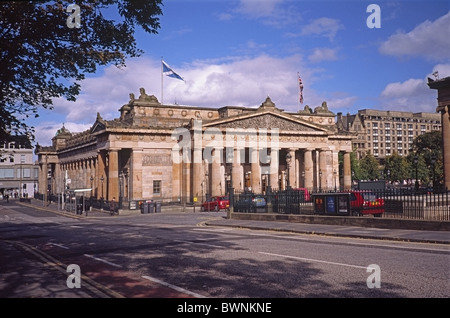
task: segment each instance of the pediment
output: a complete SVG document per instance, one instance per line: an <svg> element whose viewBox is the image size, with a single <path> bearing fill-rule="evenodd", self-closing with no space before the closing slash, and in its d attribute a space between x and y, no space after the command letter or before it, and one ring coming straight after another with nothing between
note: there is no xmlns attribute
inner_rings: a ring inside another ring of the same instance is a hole
<svg viewBox="0 0 450 318"><path fill-rule="evenodd" d="M102 121L97 120L93 125L90 130L91 133L93 134L97 132L105 130L106 126Z"/></svg>
<svg viewBox="0 0 450 318"><path fill-rule="evenodd" d="M272 129L277 128L281 131L306 132L322 132L327 131L326 129L300 119L298 119L289 115L281 113L282 114L267 112L262 113L258 113L243 117L239 116L229 118L211 122L203 127L215 127L221 129L231 128L248 129L259 129L263 128Z"/></svg>

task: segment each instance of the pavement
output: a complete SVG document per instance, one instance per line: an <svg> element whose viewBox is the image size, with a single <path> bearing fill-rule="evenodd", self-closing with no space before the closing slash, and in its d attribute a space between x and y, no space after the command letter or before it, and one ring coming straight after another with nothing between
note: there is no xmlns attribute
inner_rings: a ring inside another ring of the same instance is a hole
<svg viewBox="0 0 450 318"><path fill-rule="evenodd" d="M268 221L228 219L224 217L217 217L202 223L208 226L218 226L240 228L245 228L257 230L275 231L297 233L319 235L359 238L415 242L428 243L450 244L450 231L415 230L365 227L339 225L321 224L314 224L283 221ZM41 201L32 199L30 203L20 202L20 204L27 205L69 217L78 218L94 218L111 217L109 211L93 210L80 215L73 212L63 211L57 203L45 204ZM191 212L173 212L166 210L161 212L162 214L181 213L193 213ZM135 216L142 216L138 212Z"/></svg>

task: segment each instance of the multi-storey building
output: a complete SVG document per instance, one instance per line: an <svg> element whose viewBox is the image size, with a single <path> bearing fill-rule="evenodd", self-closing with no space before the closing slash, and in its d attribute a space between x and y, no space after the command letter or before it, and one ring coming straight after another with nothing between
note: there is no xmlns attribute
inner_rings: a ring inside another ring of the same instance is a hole
<svg viewBox="0 0 450 318"><path fill-rule="evenodd" d="M371 154L382 161L386 157L396 153L402 156L406 156L411 148L414 138L427 132L436 131L440 131L441 127L441 116L437 113L429 113L421 112L417 113L400 111L384 111L368 109L359 110L357 114L353 115L348 114L344 116L339 112L337 121L340 128L355 133L355 137L353 141L353 147L356 151L358 158L364 157L367 154Z"/></svg>
<svg viewBox="0 0 450 318"><path fill-rule="evenodd" d="M7 193L11 198L16 197L33 197L34 192L37 191L38 181L38 166L33 164L33 152L31 144L29 140L26 136L13 136L7 140L9 141L0 144L0 193L3 197Z"/></svg>

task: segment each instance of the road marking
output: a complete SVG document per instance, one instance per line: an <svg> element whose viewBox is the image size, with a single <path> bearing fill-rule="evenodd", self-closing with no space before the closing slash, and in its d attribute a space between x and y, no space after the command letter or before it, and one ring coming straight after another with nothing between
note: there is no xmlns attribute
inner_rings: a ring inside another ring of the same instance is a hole
<svg viewBox="0 0 450 318"><path fill-rule="evenodd" d="M226 247L210 244L206 243L210 241L209 239L198 239L195 241L205 241L205 243L199 242L183 240L174 240L174 242L176 242L184 244L190 244L203 245L209 247L211 247L219 249L225 248Z"/></svg>
<svg viewBox="0 0 450 318"><path fill-rule="evenodd" d="M205 296L192 292L177 286L171 284L149 276L142 276L142 278L155 282L162 285L173 289L179 292L194 296L194 297L199 298L206 298Z"/></svg>
<svg viewBox="0 0 450 318"><path fill-rule="evenodd" d="M358 268L367 269L367 266L361 266L348 264L333 262L326 261L314 259L304 258L286 255L277 254L271 253L262 252L258 252L258 253L267 255L280 257L285 258L289 258L298 260L302 260L312 262L324 263L326 264L342 266L349 267Z"/></svg>
<svg viewBox="0 0 450 318"><path fill-rule="evenodd" d="M234 229L230 228L212 229L208 228L194 228L193 231L197 231L214 232L226 232L231 231Z"/></svg>
<svg viewBox="0 0 450 318"><path fill-rule="evenodd" d="M69 248L61 244L53 243L49 243L47 244L52 245L65 249L69 249Z"/></svg>
<svg viewBox="0 0 450 318"><path fill-rule="evenodd" d="M122 266L108 261L100 258L98 258L92 255L86 254L84 254L84 256L94 259L98 261L103 262L110 265L115 267L122 268Z"/></svg>

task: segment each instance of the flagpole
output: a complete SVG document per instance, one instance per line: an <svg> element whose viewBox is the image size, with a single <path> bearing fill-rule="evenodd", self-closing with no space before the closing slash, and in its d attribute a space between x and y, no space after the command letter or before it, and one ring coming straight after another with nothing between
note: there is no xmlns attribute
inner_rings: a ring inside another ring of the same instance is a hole
<svg viewBox="0 0 450 318"><path fill-rule="evenodd" d="M161 104L163 104L163 58L161 55Z"/></svg>
<svg viewBox="0 0 450 318"><path fill-rule="evenodd" d="M297 112L299 112L300 104L300 96L301 92L300 91L300 86L299 88L299 95L297 99ZM299 72L297 72L297 87L299 84L299 79L300 77Z"/></svg>

